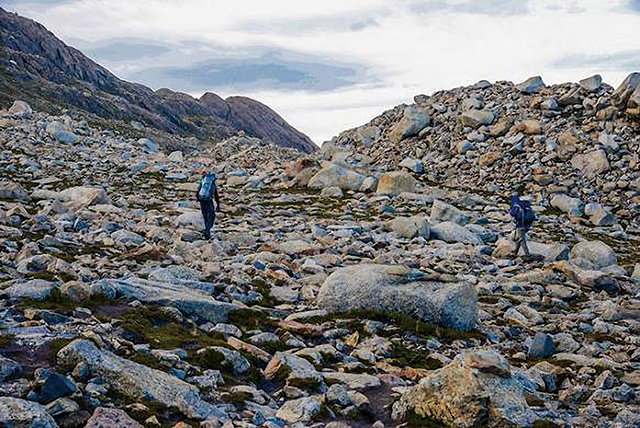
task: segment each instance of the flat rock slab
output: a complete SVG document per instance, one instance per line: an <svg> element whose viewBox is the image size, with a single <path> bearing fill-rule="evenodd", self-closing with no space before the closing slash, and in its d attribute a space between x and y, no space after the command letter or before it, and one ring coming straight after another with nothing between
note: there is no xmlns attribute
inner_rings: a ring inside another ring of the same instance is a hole
<svg viewBox="0 0 640 428"><path fill-rule="evenodd" d="M86 363L92 373L105 379L113 390L137 400L147 400L159 403L168 407L180 407L179 404L188 400L195 408L194 400L198 401L204 407L210 407L210 405L199 398L199 390L194 386L166 373L134 362L118 356L108 351L103 351L96 347L94 343L88 340L78 339L61 350L57 356L59 363L68 366L74 366L79 363Z"/></svg>
<svg viewBox="0 0 640 428"><path fill-rule="evenodd" d="M334 372L328 372L326 373L322 373L324 379L333 382L338 382L346 385L350 390L360 390L377 387L381 386L381 382L378 377L371 375L365 374Z"/></svg>
<svg viewBox="0 0 640 428"><path fill-rule="evenodd" d="M241 306L216 300L207 293L212 292L214 288L212 284L193 281L177 281L173 283L152 281L136 278L130 278L121 280L100 280L107 282L109 286L113 287L119 296L125 297L163 306L172 306L178 309L185 315L196 316L204 320L216 323L227 322L228 314L234 310L245 309Z"/></svg>
<svg viewBox="0 0 640 428"><path fill-rule="evenodd" d="M382 313L393 312L411 316L429 323L464 330L470 330L475 326L477 315L477 297L475 288L470 284L462 282L446 283L426 280L426 275L420 271L400 266L364 264L339 269L330 275L323 284L318 296L318 306L330 312L347 312L360 309L371 310Z"/></svg>

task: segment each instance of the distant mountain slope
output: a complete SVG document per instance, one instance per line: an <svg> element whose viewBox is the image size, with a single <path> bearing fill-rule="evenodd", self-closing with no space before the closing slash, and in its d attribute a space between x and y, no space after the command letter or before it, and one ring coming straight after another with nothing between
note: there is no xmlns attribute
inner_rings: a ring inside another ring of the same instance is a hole
<svg viewBox="0 0 640 428"><path fill-rule="evenodd" d="M20 98L30 102L34 107L54 110L59 107L80 109L104 119L128 122L134 120L163 131L202 138L224 138L241 131L286 147L291 147L310 153L317 148L308 137L295 129L269 107L253 99L242 97L231 97L226 100L212 93L205 94L199 100L185 94L163 89L155 91L143 85L127 82L120 79L75 49L66 45L42 25L34 21L6 11L0 8L0 106L8 107L14 99Z"/></svg>

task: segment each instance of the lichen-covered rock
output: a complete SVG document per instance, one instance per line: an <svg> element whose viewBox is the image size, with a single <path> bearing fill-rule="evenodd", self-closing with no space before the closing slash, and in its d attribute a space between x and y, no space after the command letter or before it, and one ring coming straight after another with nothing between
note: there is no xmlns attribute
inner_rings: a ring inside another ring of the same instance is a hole
<svg viewBox="0 0 640 428"><path fill-rule="evenodd" d="M424 217L399 217L389 222L389 225L392 231L400 236L407 238L419 237L428 238L430 233L429 224Z"/></svg>
<svg viewBox="0 0 640 428"><path fill-rule="evenodd" d="M397 171L388 173L382 175L379 180L376 192L379 194L398 195L404 192L412 193L416 193L417 182L410 174L404 171Z"/></svg>
<svg viewBox="0 0 640 428"><path fill-rule="evenodd" d="M359 190L366 178L366 176L343 166L333 163L328 163L309 180L308 187L315 189L323 189L329 187L337 187L343 190L351 190L355 191Z"/></svg>
<svg viewBox="0 0 640 428"><path fill-rule="evenodd" d="M472 245L483 245L482 239L476 234L454 222L447 221L431 226L431 234L432 238L444 241L448 243L460 243Z"/></svg>
<svg viewBox="0 0 640 428"><path fill-rule="evenodd" d="M34 402L11 397L0 397L0 425L7 428L15 427L48 428L59 428L53 417L48 414L46 407Z"/></svg>
<svg viewBox="0 0 640 428"><path fill-rule="evenodd" d="M104 428L108 427L131 428L143 428L140 424L129 416L125 411L113 408L97 407L91 418L87 422L85 428Z"/></svg>
<svg viewBox="0 0 640 428"><path fill-rule="evenodd" d="M419 271L399 266L375 265L364 264L339 269L328 277L322 286L318 298L318 306L331 312L346 312L359 309L365 309L383 313L394 312L414 317L423 321L447 327L468 330L474 327L477 315L476 293L474 287L466 283L443 283L429 280Z"/></svg>
<svg viewBox="0 0 640 428"><path fill-rule="evenodd" d="M571 262L585 269L598 269L617 264L616 255L614 250L606 244L600 241L584 241L578 243L571 249L570 258Z"/></svg>
<svg viewBox="0 0 640 428"><path fill-rule="evenodd" d="M447 425L468 427L475 426L501 427L508 426L530 427L538 418L528 405L525 395L525 388L513 374L509 362L497 352L490 350L461 352L449 365L433 372L423 379L397 402L393 406L393 418L402 419L410 413L414 413L419 417L435 419Z"/></svg>

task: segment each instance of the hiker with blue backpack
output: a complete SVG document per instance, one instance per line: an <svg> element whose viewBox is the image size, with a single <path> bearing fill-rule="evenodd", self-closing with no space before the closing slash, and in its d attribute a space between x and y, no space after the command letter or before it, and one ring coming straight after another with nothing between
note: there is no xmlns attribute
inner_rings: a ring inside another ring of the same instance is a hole
<svg viewBox="0 0 640 428"><path fill-rule="evenodd" d="M216 211L220 212L220 201L216 181L216 175L212 172L203 172L196 194L196 199L200 202L201 210L205 225L204 234L205 239L210 239L210 232L215 220L215 213Z"/></svg>
<svg viewBox="0 0 640 428"><path fill-rule="evenodd" d="M512 205L509 214L515 219L515 228L514 239L516 246L514 257L517 257L521 246L527 258L530 254L526 239L526 234L533 224L536 219L536 217L529 201L523 200L520 199L516 193L511 198L511 203Z"/></svg>

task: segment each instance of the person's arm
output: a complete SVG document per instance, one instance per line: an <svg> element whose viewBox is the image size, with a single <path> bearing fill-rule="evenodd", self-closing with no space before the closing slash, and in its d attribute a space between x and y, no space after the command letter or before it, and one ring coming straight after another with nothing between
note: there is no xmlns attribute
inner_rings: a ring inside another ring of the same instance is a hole
<svg viewBox="0 0 640 428"><path fill-rule="evenodd" d="M219 212L221 212L221 207L219 195L218 188L219 187L215 186L214 196L216 204L216 210Z"/></svg>
<svg viewBox="0 0 640 428"><path fill-rule="evenodd" d="M196 198L200 203L200 199L199 195L201 188L202 184L202 180L200 180L198 184L198 186L196 192Z"/></svg>

